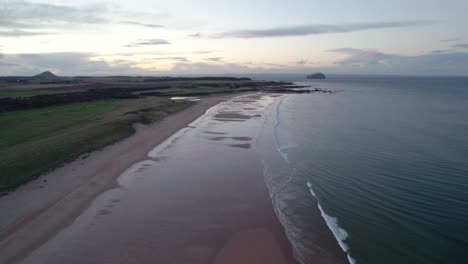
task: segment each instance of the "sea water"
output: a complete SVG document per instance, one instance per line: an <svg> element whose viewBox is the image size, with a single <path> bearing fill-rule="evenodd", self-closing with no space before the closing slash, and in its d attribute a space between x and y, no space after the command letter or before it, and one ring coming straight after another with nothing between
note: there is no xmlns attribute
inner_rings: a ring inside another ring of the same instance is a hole
<svg viewBox="0 0 468 264"><path fill-rule="evenodd" d="M319 88L339 91L333 94L288 95L282 98L270 109L263 133L259 139L258 150L263 157L266 181L279 217L284 226L295 250L296 257L305 264L318 259L325 263L340 251L348 263L468 263L468 78L454 77L404 77L332 76L325 80L307 80L301 76L279 75L253 76L258 79L289 80ZM331 244L329 236L333 236L335 245Z"/></svg>

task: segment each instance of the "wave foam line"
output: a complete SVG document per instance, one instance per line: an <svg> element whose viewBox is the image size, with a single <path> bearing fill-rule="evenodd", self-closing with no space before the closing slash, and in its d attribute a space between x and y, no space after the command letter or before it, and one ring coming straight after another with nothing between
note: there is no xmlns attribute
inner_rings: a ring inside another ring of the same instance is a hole
<svg viewBox="0 0 468 264"><path fill-rule="evenodd" d="M356 260L349 255L349 247L345 242L345 241L349 236L347 231L339 226L338 222L338 218L334 217L331 216L325 213L322 207L318 201L315 193L312 188L312 184L309 182L307 182L307 186L309 187L310 192L315 199L316 197L318 207L321 213L321 215L325 221L328 227L331 231L338 243L341 248L347 255L348 260L350 264L357 264Z"/></svg>
<svg viewBox="0 0 468 264"><path fill-rule="evenodd" d="M299 246L291 233L291 229L288 223L287 217L285 213L281 209L279 205L280 202L279 197L280 193L285 189L292 180L292 172L287 176L289 176L283 184L273 189L270 184L267 184L268 188L269 188L274 210L280 222L285 229L287 238L290 242L293 249L293 253L297 261L304 264L304 260L300 253ZM283 151L279 143L278 132L280 124L280 108L282 104L285 97L280 97L278 102L276 106L275 117L275 124L273 127L273 135L275 147L278 152L285 162L289 165L290 163L287 152ZM264 166L265 168L268 166Z"/></svg>

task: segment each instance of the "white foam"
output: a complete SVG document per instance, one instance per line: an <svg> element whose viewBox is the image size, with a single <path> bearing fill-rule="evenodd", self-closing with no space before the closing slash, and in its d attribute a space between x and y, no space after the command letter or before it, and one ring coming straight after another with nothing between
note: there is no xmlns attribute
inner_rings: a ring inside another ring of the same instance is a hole
<svg viewBox="0 0 468 264"><path fill-rule="evenodd" d="M350 264L357 264L356 260L353 258L348 254L347 257Z"/></svg>
<svg viewBox="0 0 468 264"><path fill-rule="evenodd" d="M316 195L312 188L312 184L309 182L307 182L307 187L308 185L311 194L316 198Z"/></svg>
<svg viewBox="0 0 468 264"><path fill-rule="evenodd" d="M338 218L334 217L331 216L325 213L322 207L318 202L317 200L317 204L322 216L324 219L327 225L333 234L339 245L344 252L347 253L347 258L350 264L357 264L356 260L349 255L349 247L345 242L345 241L349 236L348 232L344 229L340 227L338 222ZM312 188L312 184L309 182L307 182L307 185L312 195L316 198L318 198Z"/></svg>
<svg viewBox="0 0 468 264"><path fill-rule="evenodd" d="M323 209L319 203L318 207L321 212L321 214L325 221L327 225L334 235L343 251L347 252L349 248L347 244L344 242L347 238L348 237L348 233L338 225L338 219L327 214L323 211Z"/></svg>

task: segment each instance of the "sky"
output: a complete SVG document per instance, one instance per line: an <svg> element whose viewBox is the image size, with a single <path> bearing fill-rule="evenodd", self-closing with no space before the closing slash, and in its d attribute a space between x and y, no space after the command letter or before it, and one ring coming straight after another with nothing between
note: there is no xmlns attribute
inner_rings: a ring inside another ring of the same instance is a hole
<svg viewBox="0 0 468 264"><path fill-rule="evenodd" d="M468 31L465 27L467 21L468 1L464 0L330 0L326 1L304 0L239 0L235 1L213 0L185 1L137 0L128 1L52 0L0 0L0 75L31 75L48 70L62 76L87 75L163 75L270 73L310 73L320 71L326 73L357 74L420 75L468 75Z"/></svg>

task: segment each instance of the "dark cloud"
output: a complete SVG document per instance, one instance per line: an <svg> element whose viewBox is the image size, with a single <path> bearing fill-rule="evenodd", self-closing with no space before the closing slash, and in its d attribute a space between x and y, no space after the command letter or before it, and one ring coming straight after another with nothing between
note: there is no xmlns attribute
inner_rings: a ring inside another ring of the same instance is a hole
<svg viewBox="0 0 468 264"><path fill-rule="evenodd" d="M144 23L133 21L122 21L119 23L123 24L136 26L140 26L150 28L164 28L165 26L157 24L150 24Z"/></svg>
<svg viewBox="0 0 468 264"><path fill-rule="evenodd" d="M434 21L402 21L400 22L383 22L371 23L349 24L334 25L318 24L306 25L298 26L280 27L264 29L249 29L229 31L208 35L203 35L198 33L190 36L195 37L222 38L247 38L245 39L254 38L277 37L306 36L307 35L313 35L335 33L342 33L374 29L397 28L419 26L429 25L435 23Z"/></svg>
<svg viewBox="0 0 468 264"><path fill-rule="evenodd" d="M205 58L205 60L215 62L223 62L223 59L220 57L211 57L209 58Z"/></svg>
<svg viewBox="0 0 468 264"><path fill-rule="evenodd" d="M141 39L134 42L125 45L125 47L140 47L147 46L162 45L171 44L169 41L161 39Z"/></svg>
<svg viewBox="0 0 468 264"><path fill-rule="evenodd" d="M457 44L452 47L459 48L468 48L468 43L460 43L462 44Z"/></svg>

